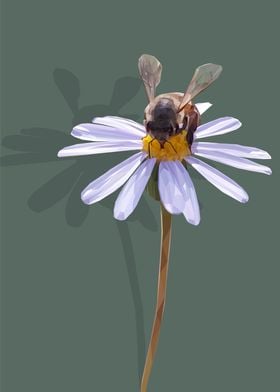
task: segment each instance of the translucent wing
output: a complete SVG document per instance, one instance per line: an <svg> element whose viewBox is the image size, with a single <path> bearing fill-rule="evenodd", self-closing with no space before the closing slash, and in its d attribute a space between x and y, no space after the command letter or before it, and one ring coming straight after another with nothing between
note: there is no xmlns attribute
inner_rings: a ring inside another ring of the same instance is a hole
<svg viewBox="0 0 280 392"><path fill-rule="evenodd" d="M179 107L178 112L182 110L190 100L191 100L202 91L205 89L217 79L222 71L222 66L210 63L199 66L197 69L196 69L192 79L187 89Z"/></svg>
<svg viewBox="0 0 280 392"><path fill-rule="evenodd" d="M138 59L138 66L140 75L143 81L149 101L153 100L155 96L155 92L156 88L160 82L161 77L162 65L156 57L150 55L144 54Z"/></svg>

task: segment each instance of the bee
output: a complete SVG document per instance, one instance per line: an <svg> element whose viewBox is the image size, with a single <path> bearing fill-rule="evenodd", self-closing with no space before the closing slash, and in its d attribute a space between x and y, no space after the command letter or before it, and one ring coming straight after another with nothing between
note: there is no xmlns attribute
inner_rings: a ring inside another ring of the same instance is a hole
<svg viewBox="0 0 280 392"><path fill-rule="evenodd" d="M222 71L222 66L210 63L199 66L195 71L193 76L185 92L186 93L175 92L162 94L155 97L156 88L159 84L161 79L162 65L156 57L144 53L139 59L138 64L139 72L144 84L149 102L144 111L144 125L148 134L153 138L152 141L156 139L160 144L162 148L169 137L178 134L184 130L188 131L186 136L189 147L192 144L195 131L200 123L200 115L196 106L192 103L192 99L205 89L217 79Z"/></svg>

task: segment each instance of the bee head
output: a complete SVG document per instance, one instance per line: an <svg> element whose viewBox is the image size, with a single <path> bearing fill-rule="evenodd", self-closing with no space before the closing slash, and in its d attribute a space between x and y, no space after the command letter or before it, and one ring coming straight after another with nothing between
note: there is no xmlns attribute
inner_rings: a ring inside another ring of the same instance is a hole
<svg viewBox="0 0 280 392"><path fill-rule="evenodd" d="M162 98L157 101L151 109L149 118L145 123L146 128L147 132L151 134L155 137L160 140L165 140L170 136L175 133L178 128L177 118L175 105L171 99L166 98Z"/></svg>

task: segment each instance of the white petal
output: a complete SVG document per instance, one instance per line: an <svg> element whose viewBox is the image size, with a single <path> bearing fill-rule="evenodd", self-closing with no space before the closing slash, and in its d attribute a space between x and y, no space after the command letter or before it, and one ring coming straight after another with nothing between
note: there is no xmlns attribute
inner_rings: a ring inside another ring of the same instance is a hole
<svg viewBox="0 0 280 392"><path fill-rule="evenodd" d="M58 152L58 157L80 156L87 155L106 153L113 152L125 151L140 150L142 147L142 140L136 140L134 141L126 141L104 142L94 142L82 143L74 145L68 146L64 148Z"/></svg>
<svg viewBox="0 0 280 392"><path fill-rule="evenodd" d="M135 154L129 158L114 167L92 182L82 191L81 198L85 204L92 204L106 197L112 193L124 184L141 163L148 155L145 153L141 152L136 154Z"/></svg>
<svg viewBox="0 0 280 392"><path fill-rule="evenodd" d="M234 118L230 117L223 117L199 126L194 134L194 139L198 139L210 136L214 136L228 133L233 131L241 127L241 125L242 125L240 121Z"/></svg>
<svg viewBox="0 0 280 392"><path fill-rule="evenodd" d="M175 161L166 161L168 162L161 161L159 167L159 171L158 186L159 190L160 198L166 210L172 214L180 214L184 210L185 204L185 199L178 181L176 177L175 170L173 167L175 165Z"/></svg>
<svg viewBox="0 0 280 392"><path fill-rule="evenodd" d="M98 123L111 126L114 127L123 127L123 126L127 127L131 127L136 129L144 134L146 134L146 129L143 124L141 124L128 118L126 118L115 116L106 116L104 117L97 117L93 118L92 122L98 124Z"/></svg>
<svg viewBox="0 0 280 392"><path fill-rule="evenodd" d="M197 108L200 114L201 115L209 109L212 105L212 104L208 102L203 102L205 103L196 103L195 105Z"/></svg>
<svg viewBox="0 0 280 392"><path fill-rule="evenodd" d="M194 142L191 147L192 151L194 154L198 153L215 151L222 152L235 156L239 157L255 159L271 159L271 157L266 151L253 147L245 146L234 144L217 143L209 142Z"/></svg>
<svg viewBox="0 0 280 392"><path fill-rule="evenodd" d="M134 211L146 186L156 162L155 158L151 159L148 159L140 165L140 166L130 178L121 191L115 203L114 210L114 217L119 220L124 220Z"/></svg>
<svg viewBox="0 0 280 392"><path fill-rule="evenodd" d="M93 141L107 141L136 140L140 140L146 134L141 131L135 128L126 126L119 123L117 126L109 125L85 123L86 124L80 124L74 127L70 135L82 140Z"/></svg>
<svg viewBox="0 0 280 392"><path fill-rule="evenodd" d="M129 131L140 133L142 137L146 135L146 130L143 124L138 123L130 119L128 119L116 116L106 116L104 117L97 117L93 118L92 122L95 124L100 124L113 127L119 129L126 129Z"/></svg>
<svg viewBox="0 0 280 392"><path fill-rule="evenodd" d="M192 181L186 169L181 162L177 161L173 165L172 169L176 171L174 173L178 183L178 185L181 190L185 200L185 204L182 211L184 215L188 222L194 225L198 225L200 221L200 210L195 189Z"/></svg>
<svg viewBox="0 0 280 392"><path fill-rule="evenodd" d="M234 181L216 169L194 157L189 157L185 160L204 177L211 183L221 191L231 197L242 203L246 203L248 201L249 197L245 190L241 187Z"/></svg>
<svg viewBox="0 0 280 392"><path fill-rule="evenodd" d="M195 155L210 159L214 161L218 162L234 167L244 170L245 170L262 173L269 175L272 173L271 169L268 167L249 160L221 152L214 151L212 152L196 152Z"/></svg>

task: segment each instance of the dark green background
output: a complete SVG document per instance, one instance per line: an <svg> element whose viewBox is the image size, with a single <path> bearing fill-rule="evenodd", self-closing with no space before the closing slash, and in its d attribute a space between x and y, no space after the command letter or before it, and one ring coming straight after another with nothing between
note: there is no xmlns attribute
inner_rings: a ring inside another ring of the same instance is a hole
<svg viewBox="0 0 280 392"><path fill-rule="evenodd" d="M159 92L184 90L196 66L208 62L220 63L225 68L222 77L198 99L215 104L203 119L208 120L231 114L243 121L243 127L236 133L220 137L215 140L258 146L269 151L274 159L269 164L274 172L271 177L215 165L243 185L250 195L249 204L242 205L224 195L193 173L202 209L202 221L199 227L189 226L181 215L174 217L168 296L160 343L148 391L235 392L274 392L279 391L279 174L279 61L275 58L279 45L279 16L275 1L256 2L232 1L174 1L170 2L130 1L83 1L4 0L2 4L2 145L2 280L3 392L44 392L137 391L153 317L158 263L160 226L158 204L146 196L128 221L120 224L112 218L112 207L116 195L88 208L81 204L79 193L87 183L130 154L120 154L60 160L55 157L58 149L73 142L69 134L73 125L97 115L116 114L141 120L146 98L137 78L137 59L143 53L155 54L165 66Z"/></svg>

